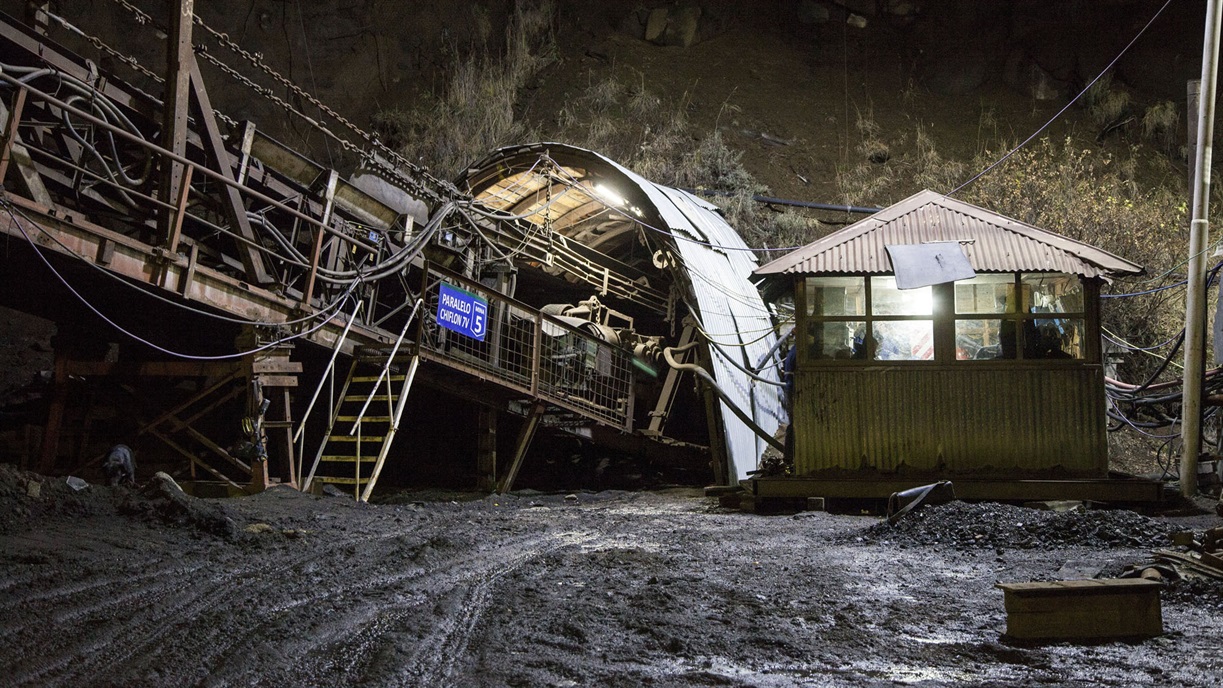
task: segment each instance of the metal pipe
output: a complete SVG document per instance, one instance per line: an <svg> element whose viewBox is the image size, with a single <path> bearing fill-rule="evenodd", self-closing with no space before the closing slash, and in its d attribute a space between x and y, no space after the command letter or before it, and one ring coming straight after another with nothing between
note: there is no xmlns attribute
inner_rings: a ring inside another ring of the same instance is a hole
<svg viewBox="0 0 1223 688"><path fill-rule="evenodd" d="M1201 101L1198 116L1199 143L1195 155L1195 179L1189 249L1188 282L1186 297L1186 319L1182 440L1182 452L1180 460L1180 486L1183 497L1191 498L1197 494L1197 465L1202 446L1202 400L1206 320L1205 266L1209 232L1208 215L1215 99L1220 27L1220 0L1208 0L1202 62Z"/></svg>
<svg viewBox="0 0 1223 688"><path fill-rule="evenodd" d="M669 347L663 349L664 360L674 369L691 371L711 387L710 388L748 428L770 445L784 453L785 445L770 434L766 432L732 400L727 395L708 371L696 364L680 363L673 357L673 353L683 352L696 346L701 342L695 341L681 347Z"/></svg>
<svg viewBox="0 0 1223 688"><path fill-rule="evenodd" d="M881 208L846 205L839 205L779 198L760 195L752 195L752 200L765 204L780 205L851 213L872 214L879 212ZM680 187L680 190L697 195L729 197L737 195L734 192L710 189L693 189Z"/></svg>
<svg viewBox="0 0 1223 688"><path fill-rule="evenodd" d="M320 395L324 383L329 375L334 369L335 364L350 330L365 302L357 300L357 303L349 317L343 330L337 340L334 350L322 376L320 383L307 407L301 423L293 436L293 441L297 442L302 435L309 417Z"/></svg>
<svg viewBox="0 0 1223 688"><path fill-rule="evenodd" d="M56 97L22 82L5 73L0 72L0 80L20 89L26 89L40 99L86 121L147 149L171 161L194 167L197 173L236 189L291 216L308 223L372 253L376 253L376 248L329 226L254 189L243 186L222 174L196 163L126 131L75 107Z"/></svg>

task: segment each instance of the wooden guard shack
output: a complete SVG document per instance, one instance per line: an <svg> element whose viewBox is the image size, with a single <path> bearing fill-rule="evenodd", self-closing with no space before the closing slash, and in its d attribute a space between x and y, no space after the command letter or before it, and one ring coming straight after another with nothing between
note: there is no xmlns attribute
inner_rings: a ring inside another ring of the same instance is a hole
<svg viewBox="0 0 1223 688"><path fill-rule="evenodd" d="M960 498L1158 500L1159 486L1148 481L1109 480L1099 308L1100 285L1111 276L1140 274L1142 267L1100 249L930 191L924 191L757 269L767 294L793 294L796 317L796 359L792 405L794 431L793 476L753 480L746 486L760 497L885 497L893 491L950 478ZM900 254L903 269L899 275L893 263ZM908 288L915 280L928 285Z"/></svg>

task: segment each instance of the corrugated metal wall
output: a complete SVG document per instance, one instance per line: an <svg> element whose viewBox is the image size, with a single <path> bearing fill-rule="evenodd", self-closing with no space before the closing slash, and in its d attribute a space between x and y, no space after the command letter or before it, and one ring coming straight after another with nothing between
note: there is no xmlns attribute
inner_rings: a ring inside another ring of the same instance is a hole
<svg viewBox="0 0 1223 688"><path fill-rule="evenodd" d="M992 469L1034 474L1058 468L1094 477L1107 476L1107 455L1102 366L1085 364L1039 369L964 366L932 368L928 366L844 369L821 366L799 370L794 411L796 426L795 470L798 476L826 469L916 470L968 472Z"/></svg>

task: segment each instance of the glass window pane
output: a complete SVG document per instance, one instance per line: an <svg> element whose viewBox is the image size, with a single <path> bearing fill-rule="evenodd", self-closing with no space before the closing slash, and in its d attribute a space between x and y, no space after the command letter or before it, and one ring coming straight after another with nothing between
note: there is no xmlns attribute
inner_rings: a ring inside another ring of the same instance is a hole
<svg viewBox="0 0 1223 688"><path fill-rule="evenodd" d="M805 280L806 294L807 314L821 316L865 316L865 281L863 277L810 277Z"/></svg>
<svg viewBox="0 0 1223 688"><path fill-rule="evenodd" d="M1014 297L1015 285L1014 273L1010 274L983 274L969 280L955 281L955 313L960 314L987 314L1017 312L1017 303Z"/></svg>
<svg viewBox="0 0 1223 688"><path fill-rule="evenodd" d="M914 289L902 290L897 289L894 276L871 277L871 311L873 315L931 315L933 300L931 287L927 286Z"/></svg>
<svg viewBox="0 0 1223 688"><path fill-rule="evenodd" d="M956 344L956 360L979 360L1012 359L1016 358L1015 322L1011 320L989 319L980 320L957 320L955 324Z"/></svg>
<svg viewBox="0 0 1223 688"><path fill-rule="evenodd" d="M1025 321L1023 335L1025 359L1081 359L1085 356L1084 341L1085 326L1083 319L1067 318L1050 318Z"/></svg>
<svg viewBox="0 0 1223 688"><path fill-rule="evenodd" d="M866 345L865 339L866 324L862 321L852 321L850 322L813 322L808 324L808 343L807 356L808 360L823 359L866 359Z"/></svg>
<svg viewBox="0 0 1223 688"><path fill-rule="evenodd" d="M1049 273L1047 274L1025 274L1021 277L1024 297L1024 310L1028 313L1084 313L1084 298L1082 281L1078 276L1061 273Z"/></svg>
<svg viewBox="0 0 1223 688"><path fill-rule="evenodd" d="M911 321L886 321L873 323L874 351L874 360L934 360L933 341L933 320L913 320Z"/></svg>

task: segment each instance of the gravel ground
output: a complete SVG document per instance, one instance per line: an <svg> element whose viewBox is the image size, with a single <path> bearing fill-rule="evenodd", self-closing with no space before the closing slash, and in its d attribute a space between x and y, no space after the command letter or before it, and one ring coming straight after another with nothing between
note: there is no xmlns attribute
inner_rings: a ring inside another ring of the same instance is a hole
<svg viewBox="0 0 1223 688"><path fill-rule="evenodd" d="M892 528L876 517L806 513L765 517L726 511L696 490L493 497L437 493L404 494L372 506L281 489L234 500L195 500L154 484L137 491L93 485L77 493L63 479L38 476L0 465L0 657L5 686L634 686L1157 685L1216 686L1223 667L1217 648L1223 629L1216 583L1182 582L1163 593L1164 635L1144 642L1029 646L1007 642L1001 593L994 583L1048 578L1073 561L1112 571L1145 559L1163 531L1206 525L1206 519L1150 519L1125 512L1049 513L995 505L950 504L916 512Z"/></svg>

